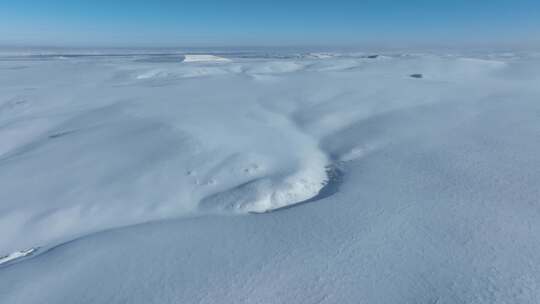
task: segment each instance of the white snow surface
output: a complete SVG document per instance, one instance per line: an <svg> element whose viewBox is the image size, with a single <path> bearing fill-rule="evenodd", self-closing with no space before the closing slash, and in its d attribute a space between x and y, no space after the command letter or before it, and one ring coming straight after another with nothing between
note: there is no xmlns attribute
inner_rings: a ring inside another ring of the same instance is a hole
<svg viewBox="0 0 540 304"><path fill-rule="evenodd" d="M523 53L449 54L384 54L376 59L354 54L309 53L305 56L229 55L169 55L135 54L119 55L0 55L0 257L0 303L500 303L540 303L540 69L540 57ZM423 74L423 79L410 78L411 74ZM42 247L38 252L22 249Z"/></svg>

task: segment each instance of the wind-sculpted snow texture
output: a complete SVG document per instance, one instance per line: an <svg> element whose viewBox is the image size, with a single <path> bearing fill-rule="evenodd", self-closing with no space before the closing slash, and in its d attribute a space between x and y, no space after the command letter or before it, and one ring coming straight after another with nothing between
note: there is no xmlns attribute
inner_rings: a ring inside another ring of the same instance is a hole
<svg viewBox="0 0 540 304"><path fill-rule="evenodd" d="M539 303L540 297L540 57L534 53L405 54L323 53L271 53L253 52L154 54L133 52L128 54L1 54L0 59L0 258L0 303L502 303Z"/></svg>

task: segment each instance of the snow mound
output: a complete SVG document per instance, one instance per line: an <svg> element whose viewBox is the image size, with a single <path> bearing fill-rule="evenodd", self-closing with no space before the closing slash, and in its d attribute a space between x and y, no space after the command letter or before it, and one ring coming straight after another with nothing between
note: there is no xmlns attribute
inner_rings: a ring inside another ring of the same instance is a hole
<svg viewBox="0 0 540 304"><path fill-rule="evenodd" d="M271 177L258 178L233 188L208 197L201 201L200 205L202 209L207 209L237 213L262 213L303 202L316 196L327 183L329 179L325 165L327 162L326 157L321 153L315 153L312 158L308 158L304 162L303 168L296 172L285 176L279 175Z"/></svg>
<svg viewBox="0 0 540 304"><path fill-rule="evenodd" d="M332 58L336 56L336 54L330 53L308 53L310 54L306 55L306 58L321 59L328 59Z"/></svg>
<svg viewBox="0 0 540 304"><path fill-rule="evenodd" d="M184 59L183 62L231 62L231 60L226 58L208 54L187 54Z"/></svg>

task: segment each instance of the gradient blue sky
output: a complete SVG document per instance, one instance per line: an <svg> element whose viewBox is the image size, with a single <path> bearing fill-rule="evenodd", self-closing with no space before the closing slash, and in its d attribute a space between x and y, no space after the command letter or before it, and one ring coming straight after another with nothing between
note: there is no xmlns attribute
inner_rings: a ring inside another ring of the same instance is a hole
<svg viewBox="0 0 540 304"><path fill-rule="evenodd" d="M356 0L311 1L307 0L226 1L118 0L0 0L0 45L94 46L177 46L292 45L337 45L350 46L370 44L403 47L418 45L540 45L540 0Z"/></svg>

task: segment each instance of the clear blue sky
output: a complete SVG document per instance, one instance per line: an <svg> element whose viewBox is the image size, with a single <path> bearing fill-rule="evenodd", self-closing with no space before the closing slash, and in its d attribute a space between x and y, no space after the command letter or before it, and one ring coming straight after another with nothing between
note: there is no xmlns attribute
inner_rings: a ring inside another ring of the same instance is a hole
<svg viewBox="0 0 540 304"><path fill-rule="evenodd" d="M67 46L207 46L262 45L360 45L365 44L401 46L414 45L507 44L540 45L540 0L332 0L328 1L290 0L251 0L208 1L200 0L181 1L162 0L0 0L0 44Z"/></svg>

